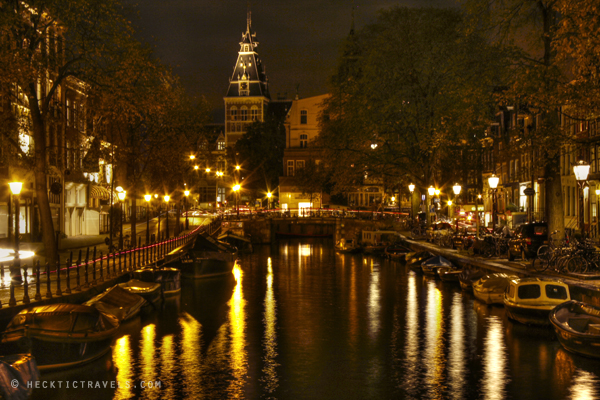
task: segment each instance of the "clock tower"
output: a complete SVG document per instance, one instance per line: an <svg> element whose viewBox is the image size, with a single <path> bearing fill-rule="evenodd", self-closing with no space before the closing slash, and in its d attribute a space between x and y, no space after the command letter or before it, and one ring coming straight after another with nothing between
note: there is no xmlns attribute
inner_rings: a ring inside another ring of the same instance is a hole
<svg viewBox="0 0 600 400"><path fill-rule="evenodd" d="M257 46L256 35L251 28L251 14L248 10L246 32L242 34L237 60L231 77L227 93L224 98L225 106L225 134L226 146L233 146L243 135L250 124L255 121L263 121L270 99L268 88L268 80L261 60L256 51Z"/></svg>

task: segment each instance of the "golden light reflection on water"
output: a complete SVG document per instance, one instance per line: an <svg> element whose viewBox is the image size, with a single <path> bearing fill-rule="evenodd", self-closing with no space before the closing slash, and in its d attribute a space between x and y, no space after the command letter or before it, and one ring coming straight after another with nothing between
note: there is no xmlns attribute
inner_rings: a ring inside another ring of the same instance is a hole
<svg viewBox="0 0 600 400"><path fill-rule="evenodd" d="M183 313L179 320L181 328L181 365L185 366L182 370L182 378L184 391L187 398L197 398L203 395L201 373L201 345L202 337L201 324L197 321L188 313Z"/></svg>
<svg viewBox="0 0 600 400"><path fill-rule="evenodd" d="M488 327L483 350L483 376L481 380L481 393L483 398L492 400L499 399L504 399L506 396L506 386L509 381L507 370L507 358L506 349L504 341L502 321L498 316L491 316L487 318Z"/></svg>
<svg viewBox="0 0 600 400"><path fill-rule="evenodd" d="M428 390L427 398L441 398L443 387L443 374L445 366L443 335L442 296L441 292L436 286L434 281L428 281L427 287L426 324L425 331L425 358L427 361L425 364L426 385Z"/></svg>
<svg viewBox="0 0 600 400"><path fill-rule="evenodd" d="M584 371L577 369L573 377L572 385L569 389L570 395L570 399L577 400L583 400L598 399L598 385L600 381L596 375L586 371Z"/></svg>
<svg viewBox="0 0 600 400"><path fill-rule="evenodd" d="M359 326L358 315L357 286L356 274L358 266L357 266L354 257L351 262L350 269L350 282L349 305L349 341L354 344L358 339L358 330Z"/></svg>
<svg viewBox="0 0 600 400"><path fill-rule="evenodd" d="M261 381L264 385L265 392L269 393L273 393L278 386L278 378L276 368L280 365L274 360L277 356L277 345L276 324L277 320L276 311L276 302L273 291L273 273L271 256L268 259L267 288L264 303L264 316L265 332L263 341L264 355L263 377L261 377Z"/></svg>
<svg viewBox="0 0 600 400"><path fill-rule="evenodd" d="M232 297L228 303L230 308L229 315L229 322L231 338L230 355L230 363L231 373L233 377L230 382L229 389L230 396L239 397L244 397L244 391L245 380L247 376L247 364L246 343L245 330L246 326L245 303L242 290L243 271L237 262L233 270L236 281L236 285Z"/></svg>
<svg viewBox="0 0 600 400"><path fill-rule="evenodd" d="M381 304L379 282L380 277L378 264L374 264L373 259L370 259L370 266L371 268L368 301L369 330L369 332L372 340L376 339L376 335L380 329L380 310Z"/></svg>
<svg viewBox="0 0 600 400"><path fill-rule="evenodd" d="M113 397L115 400L128 399L133 397L132 385L127 383L132 381L134 377L133 373L134 363L133 364L132 352L130 342L130 336L127 335L117 339L113 352L113 362L118 371L116 379L117 381L117 388Z"/></svg>
<svg viewBox="0 0 600 400"><path fill-rule="evenodd" d="M465 357L464 338L465 332L463 322L463 307L460 293L454 293L451 311L451 323L448 371L451 397L455 399L462 399L464 390L466 369L465 366Z"/></svg>
<svg viewBox="0 0 600 400"><path fill-rule="evenodd" d="M153 324L145 326L142 330L141 346L141 379L145 382L156 382L158 378L157 364L155 354L155 346L156 326ZM159 398L159 392L154 388L149 388L142 391L143 398L154 399Z"/></svg>
<svg viewBox="0 0 600 400"><path fill-rule="evenodd" d="M419 348L419 319L418 300L416 286L416 277L415 273L411 271L408 276L406 299L407 303L406 308L406 335L405 354L404 381L403 386L407 392L412 393L417 387L418 372L420 367Z"/></svg>
<svg viewBox="0 0 600 400"><path fill-rule="evenodd" d="M161 388L161 397L165 399L173 399L175 395L174 385L177 372L175 363L177 356L175 352L173 340L173 335L168 335L163 337L162 341L161 352L162 371L161 372L161 381L165 383Z"/></svg>

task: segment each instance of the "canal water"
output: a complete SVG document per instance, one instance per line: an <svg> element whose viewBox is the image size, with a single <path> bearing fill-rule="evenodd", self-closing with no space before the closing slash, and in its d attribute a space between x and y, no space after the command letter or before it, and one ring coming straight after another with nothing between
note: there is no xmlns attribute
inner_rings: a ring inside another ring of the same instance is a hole
<svg viewBox="0 0 600 400"><path fill-rule="evenodd" d="M275 245L256 248L254 254L243 256L230 278L185 282L180 295L168 299L162 308L122 325L110 354L93 363L74 370L44 374L40 383L48 386L53 382L56 389L34 389L33 398L128 399L264 398L283 399L420 399L424 398L463 399L591 399L600 397L600 361L580 357L562 349L550 329L530 328L508 321L502 307L491 307L479 302L455 284L429 279L410 271L401 264L371 257L335 254L331 240L285 240Z"/></svg>

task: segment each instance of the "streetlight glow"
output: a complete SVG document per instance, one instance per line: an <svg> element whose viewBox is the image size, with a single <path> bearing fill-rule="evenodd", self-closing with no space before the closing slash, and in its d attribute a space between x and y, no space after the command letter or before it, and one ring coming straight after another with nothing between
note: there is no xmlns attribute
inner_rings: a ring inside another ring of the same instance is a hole
<svg viewBox="0 0 600 400"><path fill-rule="evenodd" d="M169 195L165 195L164 197L164 201L167 202L169 202L170 198L170 197Z"/></svg>
<svg viewBox="0 0 600 400"><path fill-rule="evenodd" d="M412 193L414 192L415 186L415 185L411 183L408 187L409 187L409 191Z"/></svg>
<svg viewBox="0 0 600 400"><path fill-rule="evenodd" d="M210 173L211 169L210 168L206 168L205 171L206 173Z"/></svg>
<svg viewBox="0 0 600 400"><path fill-rule="evenodd" d="M590 166L587 162L583 160L579 160L573 168L575 176L577 181L583 181L587 180L588 174L589 174Z"/></svg>
<svg viewBox="0 0 600 400"><path fill-rule="evenodd" d="M123 201L124 200L126 196L126 192L124 191L122 191L118 193L118 197L120 201Z"/></svg>
<svg viewBox="0 0 600 400"><path fill-rule="evenodd" d="M21 182L11 182L9 183L10 189L13 195L19 195L22 189L23 183Z"/></svg>
<svg viewBox="0 0 600 400"><path fill-rule="evenodd" d="M431 186L427 189L428 191L429 196L433 196L435 193L435 188L432 186Z"/></svg>
<svg viewBox="0 0 600 400"><path fill-rule="evenodd" d="M452 200L448 200L448 206L451 206L453 204Z"/></svg>
<svg viewBox="0 0 600 400"><path fill-rule="evenodd" d="M185 196L189 196L190 192L189 190L185 190L184 193Z"/></svg>
<svg viewBox="0 0 600 400"><path fill-rule="evenodd" d="M199 168L198 164L197 166L196 164L194 167L195 170L198 170Z"/></svg>
<svg viewBox="0 0 600 400"><path fill-rule="evenodd" d="M150 202L152 197L152 195L148 194L147 193L144 197L145 201Z"/></svg>
<svg viewBox="0 0 600 400"><path fill-rule="evenodd" d="M195 155L191 155L189 156L190 160L194 160L195 159Z"/></svg>
<svg viewBox="0 0 600 400"><path fill-rule="evenodd" d="M460 184L456 183L453 187L453 190L455 195L459 195L461 191L462 188Z"/></svg>
<svg viewBox="0 0 600 400"><path fill-rule="evenodd" d="M498 177L494 174L488 178L489 187L493 189L496 189L499 183L499 177Z"/></svg>

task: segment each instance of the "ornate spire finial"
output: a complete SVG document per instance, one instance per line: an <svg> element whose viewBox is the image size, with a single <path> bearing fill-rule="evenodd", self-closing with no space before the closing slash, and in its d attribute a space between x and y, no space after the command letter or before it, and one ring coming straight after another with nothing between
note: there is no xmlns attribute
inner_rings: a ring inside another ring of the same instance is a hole
<svg viewBox="0 0 600 400"><path fill-rule="evenodd" d="M251 16L250 1L248 1L247 6L247 31L250 31L251 25Z"/></svg>

